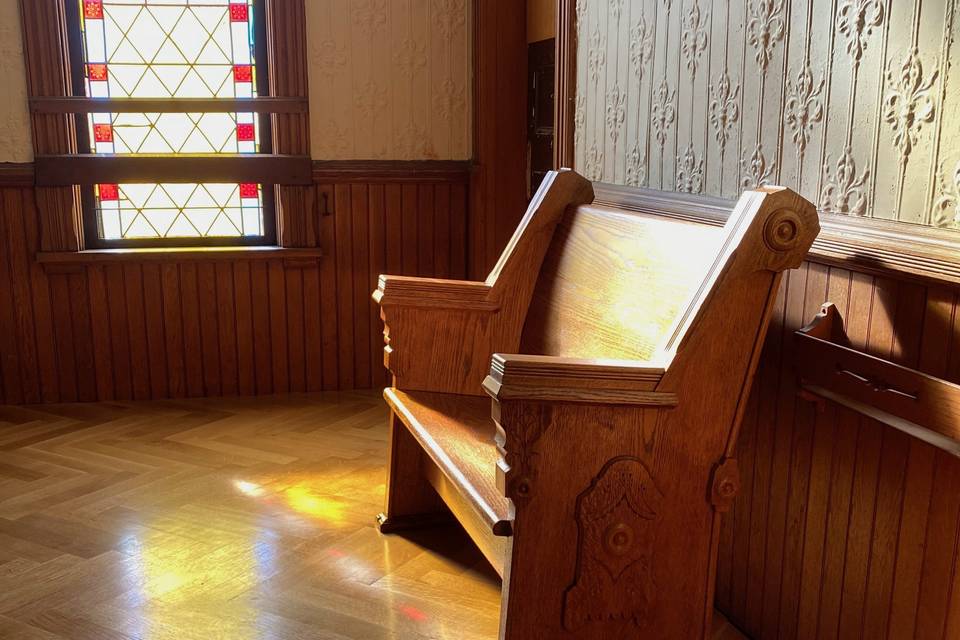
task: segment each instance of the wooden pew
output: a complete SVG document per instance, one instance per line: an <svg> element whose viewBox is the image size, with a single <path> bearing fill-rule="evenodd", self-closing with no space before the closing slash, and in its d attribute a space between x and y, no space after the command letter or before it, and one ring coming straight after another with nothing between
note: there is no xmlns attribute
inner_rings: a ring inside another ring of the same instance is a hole
<svg viewBox="0 0 960 640"><path fill-rule="evenodd" d="M723 229L593 205L592 184L571 170L549 174L493 271L484 283L381 276L375 293L385 325L385 363L394 379L384 395L392 411L386 511L377 519L384 534L456 517L504 579L500 638L510 640L577 638L650 638L686 640L709 637L713 613L713 589L720 514L728 509L740 485L735 456L737 434L783 270L799 266L820 228L814 206L787 189L769 186L744 194Z"/></svg>

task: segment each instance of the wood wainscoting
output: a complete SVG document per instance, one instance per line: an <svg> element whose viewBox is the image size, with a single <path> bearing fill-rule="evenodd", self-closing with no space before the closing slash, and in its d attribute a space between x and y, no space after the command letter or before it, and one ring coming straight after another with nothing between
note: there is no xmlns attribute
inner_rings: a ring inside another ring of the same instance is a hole
<svg viewBox="0 0 960 640"><path fill-rule="evenodd" d="M946 639L960 637L960 459L919 440L829 402L819 406L798 396L794 357L794 331L811 320L825 300L837 303L854 347L953 382L960 382L960 289L955 285L932 285L906 279L870 275L812 261L790 274L781 291L738 447L743 486L722 531L717 582L717 606L752 637L760 640L834 638Z"/></svg>
<svg viewBox="0 0 960 640"><path fill-rule="evenodd" d="M798 396L794 332L811 321L826 300L836 304L853 347L954 383L960 383L960 236L950 231L821 213L821 233L802 268L789 273L781 287L739 441L738 454L742 488L723 524L717 574L716 604L735 624L756 640L837 638L946 640L960 637L960 458L828 401L819 405ZM599 201L642 212L651 210L703 223L723 224L733 203L721 199L594 184Z"/></svg>
<svg viewBox="0 0 960 640"><path fill-rule="evenodd" d="M0 190L0 404L262 394L385 386L379 314L370 296L381 273L463 278L467 269L468 166L443 163L441 169L378 167L362 179L354 162L345 173L328 164L315 174L315 185L303 189L296 247L319 247L323 257L302 257L302 251L246 258L143 260L41 264L36 260L40 235L34 187L7 180Z"/></svg>

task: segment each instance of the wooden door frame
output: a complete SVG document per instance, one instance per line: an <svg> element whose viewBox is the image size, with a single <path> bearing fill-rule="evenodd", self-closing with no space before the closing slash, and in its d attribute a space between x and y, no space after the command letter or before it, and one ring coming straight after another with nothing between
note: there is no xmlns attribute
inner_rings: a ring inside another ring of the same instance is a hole
<svg viewBox="0 0 960 640"><path fill-rule="evenodd" d="M555 110L554 168L572 168L574 163L574 146L576 95L576 55L577 51L576 30L576 0L557 0L556 25Z"/></svg>
<svg viewBox="0 0 960 640"><path fill-rule="evenodd" d="M468 270L470 278L483 279L496 261L526 209L527 99L527 73L526 0L472 0L473 38L473 170L471 175L468 232Z"/></svg>

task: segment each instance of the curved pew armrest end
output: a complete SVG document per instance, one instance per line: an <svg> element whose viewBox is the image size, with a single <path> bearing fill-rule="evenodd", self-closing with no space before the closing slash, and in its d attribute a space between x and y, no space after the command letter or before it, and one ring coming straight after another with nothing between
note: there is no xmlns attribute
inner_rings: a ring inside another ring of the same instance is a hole
<svg viewBox="0 0 960 640"><path fill-rule="evenodd" d="M501 304L493 295L493 291L491 286L481 282L387 275L379 275L378 287L372 295L374 301L382 307L393 306L438 308L466 310L497 311Z"/></svg>

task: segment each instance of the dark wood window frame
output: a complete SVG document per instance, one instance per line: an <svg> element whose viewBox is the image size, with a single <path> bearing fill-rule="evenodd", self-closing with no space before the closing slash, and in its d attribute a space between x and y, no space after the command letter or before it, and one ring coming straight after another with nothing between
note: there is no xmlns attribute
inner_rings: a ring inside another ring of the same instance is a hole
<svg viewBox="0 0 960 640"><path fill-rule="evenodd" d="M262 183L262 234L256 236L144 238L107 240L102 237L95 201L91 173L67 159L62 159L55 165L61 168L74 168L75 174L63 178L81 185L83 235L86 249L235 246L271 246L277 243L275 198L273 184ZM65 7L68 29L72 89L75 96L85 96L86 87L84 70L85 64L78 0L66 0ZM265 0L254 0L254 36L257 96L269 96L269 68L267 52ZM104 163L113 174L113 181L124 182L120 172L124 172L134 179L145 174L153 181L162 182L164 178L144 165L146 172L137 171L138 164L129 162L129 157L111 157L114 163ZM260 122L260 153L266 155L272 154L271 115L261 110L258 114ZM93 155L85 113L75 113L75 119L79 149ZM211 112L224 112L226 105L220 106L217 100L210 100L204 105L188 102L180 104L179 109L204 107ZM169 156L176 162L190 163L191 157ZM211 166L224 166L217 162L220 156L210 155ZM239 174L234 174L238 183L244 180ZM116 101L106 100L102 109ZM77 176L86 176L85 180L79 181ZM227 171L227 179L233 172Z"/></svg>
<svg viewBox="0 0 960 640"><path fill-rule="evenodd" d="M269 243L279 247L297 246L285 229L296 226L294 207L311 181L309 149L305 15L304 0L260 0L264 21L257 47L264 83L258 89L266 97L218 104L208 101L171 100L166 107L170 110L234 111L239 104L265 117L263 132L272 145L272 152L242 156L118 157L82 153L87 126L81 113L116 110L116 101L83 97L82 76L75 83L71 60L78 59L77 38L71 38L71 13L77 0L20 0L34 145L38 211L40 216L41 248L44 252L75 251L108 247L241 246L232 239L166 239L162 241L100 241L99 234L85 222L83 211L86 190L89 208L92 191L83 187L98 182L142 181L199 182L224 181L226 171L232 180L264 183L265 200L275 200L274 212L265 212L265 222L276 229ZM131 109L160 104L129 104ZM256 237L257 246L267 244L262 237Z"/></svg>

